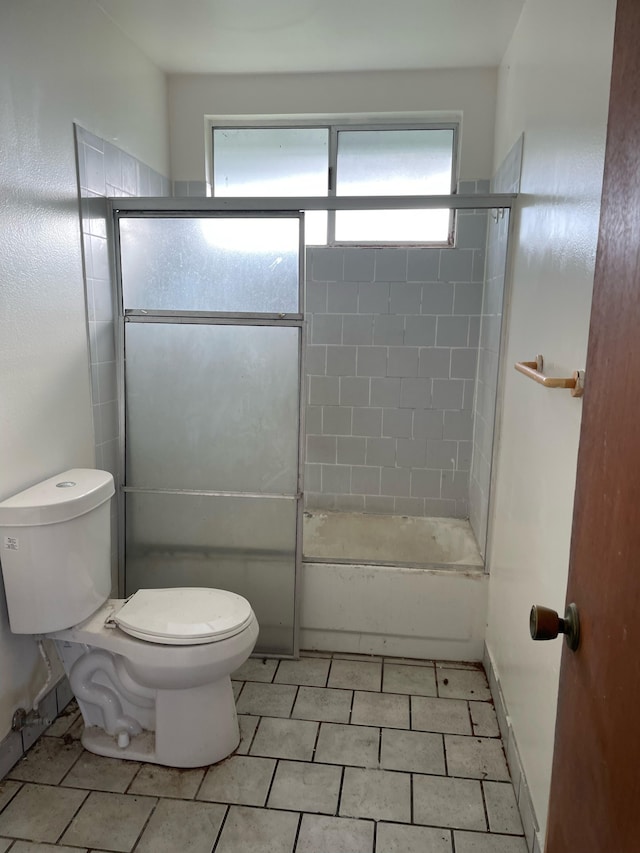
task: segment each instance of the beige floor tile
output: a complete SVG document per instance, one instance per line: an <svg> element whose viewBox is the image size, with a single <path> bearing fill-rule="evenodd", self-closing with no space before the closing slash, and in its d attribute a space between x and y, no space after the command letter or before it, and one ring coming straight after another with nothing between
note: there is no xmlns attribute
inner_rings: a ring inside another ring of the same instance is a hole
<svg viewBox="0 0 640 853"><path fill-rule="evenodd" d="M233 680L232 683L232 687L234 698L236 702L244 686L245 682Z"/></svg>
<svg viewBox="0 0 640 853"><path fill-rule="evenodd" d="M411 715L412 726L414 730L458 734L471 734L471 726L467 702L462 700L441 699L411 696Z"/></svg>
<svg viewBox="0 0 640 853"><path fill-rule="evenodd" d="M243 715L238 715L238 720L241 738L236 754L247 754L257 727L259 720L259 716Z"/></svg>
<svg viewBox="0 0 640 853"><path fill-rule="evenodd" d="M201 769L191 769L173 768L152 764L143 764L128 790L128 793L160 797L171 797L179 799L193 799L204 777L205 770Z"/></svg>
<svg viewBox="0 0 640 853"><path fill-rule="evenodd" d="M204 800L225 803L260 806L265 804L276 764L275 759L236 755L209 769L198 793L198 800Z"/></svg>
<svg viewBox="0 0 640 853"><path fill-rule="evenodd" d="M164 799L159 801L136 847L136 853L202 853L210 853L217 837L226 812L226 806L215 804Z"/></svg>
<svg viewBox="0 0 640 853"><path fill-rule="evenodd" d="M333 654L329 652L310 650L300 650L300 658L320 658L331 659Z"/></svg>
<svg viewBox="0 0 640 853"><path fill-rule="evenodd" d="M434 667L422 667L414 665L402 665L385 662L383 673L383 691L390 693L419 695L437 697L437 692Z"/></svg>
<svg viewBox="0 0 640 853"><path fill-rule="evenodd" d="M502 781L510 781L509 774L501 742L497 739L445 735L445 745L448 773L453 776Z"/></svg>
<svg viewBox="0 0 640 853"><path fill-rule="evenodd" d="M525 839L521 837L487 834L483 834L455 831L454 836L456 853L527 853L527 845Z"/></svg>
<svg viewBox="0 0 640 853"><path fill-rule="evenodd" d="M486 677L483 671L477 670L468 670L436 667L439 697L444 698L466 699L480 701L486 701L492 699Z"/></svg>
<svg viewBox="0 0 640 853"><path fill-rule="evenodd" d="M485 813L480 783L474 780L458 779L443 777L415 775L413 779L414 823L436 826L486 831Z"/></svg>
<svg viewBox="0 0 640 853"><path fill-rule="evenodd" d="M243 665L232 674L232 679L238 681L272 682L279 660L262 658L249 658Z"/></svg>
<svg viewBox="0 0 640 853"><path fill-rule="evenodd" d="M45 842L56 842L59 837L82 803L87 795L85 791L81 791L34 784L25 784L0 815L0 837L10 837Z"/></svg>
<svg viewBox="0 0 640 853"><path fill-rule="evenodd" d="M157 801L156 798L100 792L92 792L87 799L61 839L62 843L78 846L96 847L106 851L118 851L125 853L131 851Z"/></svg>
<svg viewBox="0 0 640 853"><path fill-rule="evenodd" d="M338 688L377 691L381 690L381 683L382 665L381 661L344 660L334 659L331 664L328 686Z"/></svg>
<svg viewBox="0 0 640 853"><path fill-rule="evenodd" d="M363 726L326 723L322 723L320 729L315 752L315 761L334 764L352 765L359 767L378 767L378 759L380 732L378 728Z"/></svg>
<svg viewBox="0 0 640 853"><path fill-rule="evenodd" d="M0 853L4 853L8 850L9 846L13 843L13 839L1 838L0 839Z"/></svg>
<svg viewBox="0 0 640 853"><path fill-rule="evenodd" d="M67 705L67 706L57 717L52 724L45 732L46 736L53 737L62 737L77 720L80 714L76 701L74 700Z"/></svg>
<svg viewBox="0 0 640 853"><path fill-rule="evenodd" d="M339 811L340 816L358 817L401 822L409 822L411 818L411 789L410 775L385 770L363 769L345 767L344 778Z"/></svg>
<svg viewBox="0 0 640 853"><path fill-rule="evenodd" d="M274 678L274 683L280 683L321 687L326 685L330 665L330 661L326 659L308 658L302 658L298 660L281 660Z"/></svg>
<svg viewBox="0 0 640 853"><path fill-rule="evenodd" d="M86 853L86 848L71 847L58 845L43 844L31 842L17 841L11 849L11 853ZM0 851L3 853L7 848L2 846L2 839L0 839Z"/></svg>
<svg viewBox="0 0 640 853"><path fill-rule="evenodd" d="M370 821L304 814L303 817L295 853L362 853L373 853L374 823Z"/></svg>
<svg viewBox="0 0 640 853"><path fill-rule="evenodd" d="M269 808L278 808L315 813L336 814L342 773L342 768L334 766L300 762L280 761L275 776L267 804Z"/></svg>
<svg viewBox="0 0 640 853"><path fill-rule="evenodd" d="M61 781L83 751L82 747L78 742L74 741L67 743L62 739L43 736L35 743L22 760L17 763L8 775L9 778L37 783L57 785Z"/></svg>
<svg viewBox="0 0 640 853"><path fill-rule="evenodd" d="M393 728L410 728L409 696L386 693L376 693L355 691L351 719L352 723L364 725L381 726Z"/></svg>
<svg viewBox="0 0 640 853"><path fill-rule="evenodd" d="M0 781L0 812L6 806L19 790L21 786L22 782L7 780Z"/></svg>
<svg viewBox="0 0 640 853"><path fill-rule="evenodd" d="M297 690L296 686L276 684L261 684L247 681L237 703L237 713L242 714L247 714L259 716L286 717L290 715L296 695Z"/></svg>
<svg viewBox="0 0 640 853"><path fill-rule="evenodd" d="M406 731L394 729L382 729L382 735L380 765L386 769L397 770L436 775L445 775L446 771L444 755L444 748L442 735L415 731Z"/></svg>
<svg viewBox="0 0 640 853"><path fill-rule="evenodd" d="M291 720L272 718L262 718L259 725L249 755L265 756L295 760L311 761L319 723L313 721Z"/></svg>
<svg viewBox="0 0 640 853"><path fill-rule="evenodd" d="M494 833L511 834L519 835L523 834L523 828L513 787L511 783L485 781L483 784L490 831Z"/></svg>
<svg viewBox="0 0 640 853"><path fill-rule="evenodd" d="M500 732L499 727L494 707L491 702L486 702L470 701L469 706L473 730L473 734L483 737L500 737Z"/></svg>
<svg viewBox="0 0 640 853"><path fill-rule="evenodd" d="M365 662L382 662L383 657L379 655L368 654L348 653L337 652L332 654L332 658L338 660L345 660Z"/></svg>
<svg viewBox="0 0 640 853"><path fill-rule="evenodd" d="M84 752L60 784L64 786L119 793L124 793L140 767L139 763L131 761L110 758L99 756L89 752Z"/></svg>
<svg viewBox="0 0 640 853"><path fill-rule="evenodd" d="M306 687L300 687L292 713L293 718L344 723L349 721L353 696L353 691L341 689Z"/></svg>
<svg viewBox="0 0 640 853"><path fill-rule="evenodd" d="M377 831L376 853L451 853L452 849L451 834L449 830L429 828L418 826L406 826L395 824L379 823Z"/></svg>
<svg viewBox="0 0 640 853"><path fill-rule="evenodd" d="M291 812L275 811L238 806L231 806L216 849L216 853L292 853L294 843L299 821L299 815Z"/></svg>

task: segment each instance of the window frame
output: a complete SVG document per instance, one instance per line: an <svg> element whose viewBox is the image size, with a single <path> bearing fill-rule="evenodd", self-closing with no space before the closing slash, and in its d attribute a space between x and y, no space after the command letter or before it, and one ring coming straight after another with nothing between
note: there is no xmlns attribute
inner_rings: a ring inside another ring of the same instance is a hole
<svg viewBox="0 0 640 853"><path fill-rule="evenodd" d="M338 139L339 133L343 131L450 130L452 134L451 195L455 194L458 178L460 127L460 120L451 119L426 121L395 119L351 119L343 115L333 120L328 117L289 118L251 117L210 118L207 125L207 148L208 170L212 197L223 198L215 195L214 171L215 155L215 131L221 129L327 129L328 135L327 195L315 198L336 199ZM392 240L354 241L336 240L335 235L336 210L327 206L327 244L310 244L331 247L386 247L390 246L447 248L455 245L455 210L450 208L449 217L448 239L444 241L402 241ZM362 199L374 200L385 197L362 195Z"/></svg>

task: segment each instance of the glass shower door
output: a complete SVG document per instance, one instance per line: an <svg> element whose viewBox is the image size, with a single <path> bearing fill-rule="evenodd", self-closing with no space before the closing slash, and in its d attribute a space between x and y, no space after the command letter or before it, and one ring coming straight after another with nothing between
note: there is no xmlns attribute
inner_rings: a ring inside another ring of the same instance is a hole
<svg viewBox="0 0 640 853"><path fill-rule="evenodd" d="M238 592L249 600L261 625L257 651L286 655L296 654L296 582L299 558L298 533L300 526L300 418L302 330L301 287L301 215L259 216L136 214L117 216L121 284L124 398L125 595L140 588L178 586L218 587Z"/></svg>

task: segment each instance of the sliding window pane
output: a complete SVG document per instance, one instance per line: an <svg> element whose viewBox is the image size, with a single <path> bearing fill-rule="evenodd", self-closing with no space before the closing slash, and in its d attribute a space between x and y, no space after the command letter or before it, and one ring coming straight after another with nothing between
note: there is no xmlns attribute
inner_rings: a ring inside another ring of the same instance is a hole
<svg viewBox="0 0 640 853"><path fill-rule="evenodd" d="M127 596L141 588L190 587L211 587L233 591L248 599L261 626L256 652L292 655L295 593L295 555L297 504L295 499L220 497L193 495L126 493L126 522Z"/></svg>
<svg viewBox="0 0 640 853"><path fill-rule="evenodd" d="M447 243L451 226L451 214L449 209L439 210L406 209L408 210L382 210L338 211L336 215L336 242L376 243Z"/></svg>
<svg viewBox="0 0 640 853"><path fill-rule="evenodd" d="M214 146L214 196L258 197L273 196L326 196L328 191L328 128L218 128L213 131Z"/></svg>
<svg viewBox="0 0 640 853"><path fill-rule="evenodd" d="M277 313L299 313L299 259L300 219L296 217L216 217L175 217L123 217L119 220L123 297L125 309L224 312Z"/></svg>
<svg viewBox="0 0 640 853"><path fill-rule="evenodd" d="M299 328L289 327L153 323L126 323L126 483L132 487L283 494L297 493L299 410Z"/></svg>

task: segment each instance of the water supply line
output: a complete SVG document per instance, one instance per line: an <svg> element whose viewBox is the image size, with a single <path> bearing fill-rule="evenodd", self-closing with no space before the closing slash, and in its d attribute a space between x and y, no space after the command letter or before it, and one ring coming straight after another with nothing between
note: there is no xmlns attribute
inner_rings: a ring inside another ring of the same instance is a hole
<svg viewBox="0 0 640 853"><path fill-rule="evenodd" d="M32 704L32 708L29 712L24 708L20 707L13 713L11 730L18 732L29 726L36 725L49 726L53 720L42 716L39 711L39 705L49 691L53 676L53 667L44 645L44 638L40 637L37 640L37 645L41 656L46 666L47 674L45 683L34 699Z"/></svg>

